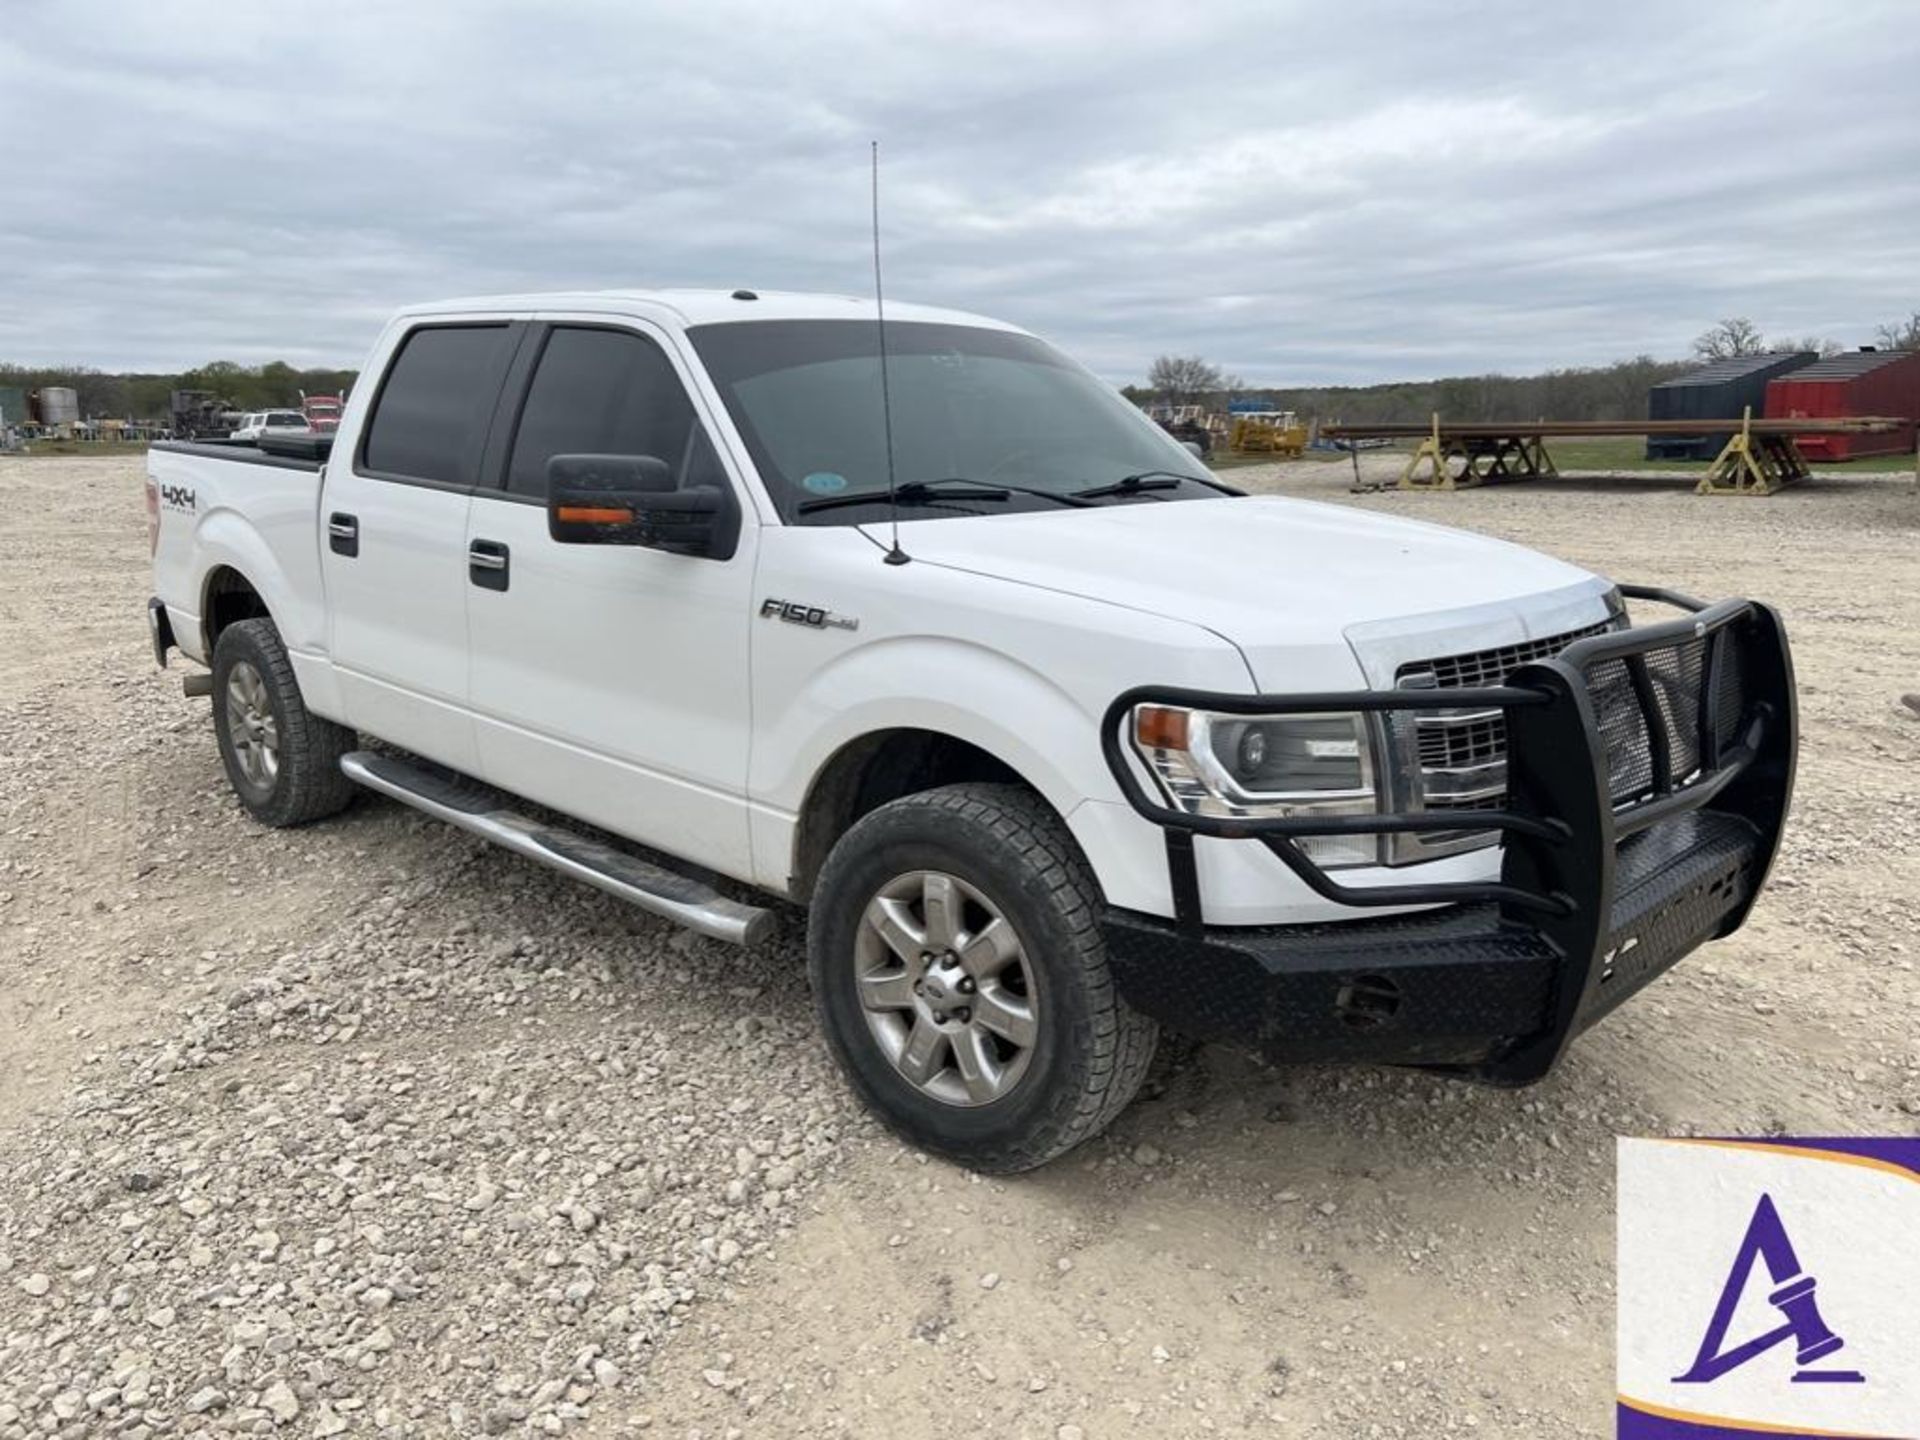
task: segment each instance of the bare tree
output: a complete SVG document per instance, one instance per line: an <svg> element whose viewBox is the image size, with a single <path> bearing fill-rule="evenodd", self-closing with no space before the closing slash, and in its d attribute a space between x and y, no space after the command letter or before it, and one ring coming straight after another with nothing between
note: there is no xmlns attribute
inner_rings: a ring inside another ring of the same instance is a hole
<svg viewBox="0 0 1920 1440"><path fill-rule="evenodd" d="M1920 310L1915 310L1903 321L1897 321L1876 327L1876 341L1882 348L1894 350L1920 350Z"/></svg>
<svg viewBox="0 0 1920 1440"><path fill-rule="evenodd" d="M1762 353L1768 348L1758 328L1746 317L1731 317L1722 320L1696 338L1693 343L1694 354L1702 360L1711 361Z"/></svg>
<svg viewBox="0 0 1920 1440"><path fill-rule="evenodd" d="M1194 404L1224 387L1220 371L1200 357L1160 356L1153 361L1148 378L1149 386L1164 403L1175 406Z"/></svg>
<svg viewBox="0 0 1920 1440"><path fill-rule="evenodd" d="M1826 359L1842 352L1845 347L1839 342L1831 338L1807 336L1796 339L1783 337L1770 340L1768 348L1775 351L1810 351Z"/></svg>

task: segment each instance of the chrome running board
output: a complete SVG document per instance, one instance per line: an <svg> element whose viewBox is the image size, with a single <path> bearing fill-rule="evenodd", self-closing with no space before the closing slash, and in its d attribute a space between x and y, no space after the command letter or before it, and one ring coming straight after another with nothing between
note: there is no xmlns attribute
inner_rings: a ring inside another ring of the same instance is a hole
<svg viewBox="0 0 1920 1440"><path fill-rule="evenodd" d="M442 773L387 754L359 751L342 756L340 770L355 782L708 937L740 945L757 945L769 939L777 925L773 911L728 899L703 882L676 873L573 832L534 819L507 807L507 796L471 780Z"/></svg>

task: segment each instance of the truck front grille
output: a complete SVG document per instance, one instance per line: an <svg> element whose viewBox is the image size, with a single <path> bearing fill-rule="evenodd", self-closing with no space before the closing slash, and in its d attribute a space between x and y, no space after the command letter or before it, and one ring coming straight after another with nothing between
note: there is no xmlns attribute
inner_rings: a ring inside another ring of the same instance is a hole
<svg viewBox="0 0 1920 1440"><path fill-rule="evenodd" d="M1512 671L1527 663L1552 657L1576 640L1607 631L1612 622L1603 621L1582 629L1555 636L1523 641L1510 645L1410 662L1401 666L1396 678L1400 684L1408 684L1415 675L1423 672L1433 676L1431 684L1440 688L1475 688L1501 685Z"/></svg>
<svg viewBox="0 0 1920 1440"><path fill-rule="evenodd" d="M1464 820L1475 811L1500 809L1506 801L1506 738L1504 716L1497 710L1438 709L1394 714L1388 727L1397 772L1410 792L1405 798L1410 809L1432 812L1459 812ZM1498 686L1523 665L1554 656L1574 641L1611 630L1614 622L1604 621L1562 634L1487 649L1410 661L1401 665L1394 676L1399 688L1446 690ZM1466 829L1389 837L1390 864L1407 864L1496 843L1498 832Z"/></svg>
<svg viewBox="0 0 1920 1440"><path fill-rule="evenodd" d="M1422 717L1416 733L1422 771L1452 769L1488 764L1500 760L1505 754L1504 726L1500 716L1463 711L1457 724L1441 724L1438 716Z"/></svg>

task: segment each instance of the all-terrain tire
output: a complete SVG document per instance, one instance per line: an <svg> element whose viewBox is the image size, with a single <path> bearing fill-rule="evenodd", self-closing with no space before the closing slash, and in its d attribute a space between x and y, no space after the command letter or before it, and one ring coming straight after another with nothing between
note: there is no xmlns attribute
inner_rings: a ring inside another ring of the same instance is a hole
<svg viewBox="0 0 1920 1440"><path fill-rule="evenodd" d="M333 815L353 801L358 789L339 769L340 758L357 747L356 732L312 714L305 705L283 643L271 619L257 618L233 622L220 633L213 651L213 719L223 765L237 796L255 819L274 827L296 826ZM271 718L275 752L270 774L244 757L247 744L236 744L237 732L246 727L246 704L231 691L238 671L242 691L254 695Z"/></svg>
<svg viewBox="0 0 1920 1440"><path fill-rule="evenodd" d="M965 783L915 794L877 808L852 826L833 849L815 884L809 922L809 970L819 1020L838 1063L861 1098L891 1129L916 1146L983 1172L1017 1172L1041 1166L1103 1130L1135 1096L1153 1058L1158 1028L1128 1006L1115 989L1099 924L1100 892L1077 846L1058 817L1032 792L1011 784ZM982 896L1012 925L1032 974L1036 1038L1019 1079L1007 1093L986 1103L944 1103L899 1070L869 1026L863 1005L855 945L868 908L887 886L917 871L952 875Z"/></svg>

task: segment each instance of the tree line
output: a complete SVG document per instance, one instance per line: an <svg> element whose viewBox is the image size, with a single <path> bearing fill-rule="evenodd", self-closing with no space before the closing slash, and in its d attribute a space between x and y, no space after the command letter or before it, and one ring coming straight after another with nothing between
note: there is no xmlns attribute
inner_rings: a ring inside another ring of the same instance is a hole
<svg viewBox="0 0 1920 1440"><path fill-rule="evenodd" d="M26 392L54 386L75 389L81 415L93 419L166 419L170 412L172 390L205 390L230 402L237 411L298 406L302 394L342 395L351 387L357 371L328 368L299 369L281 360L249 367L228 361L216 361L179 373L112 373L88 367L61 366L37 367L0 363L0 388L17 387Z"/></svg>
<svg viewBox="0 0 1920 1440"><path fill-rule="evenodd" d="M1749 318L1731 317L1715 324L1693 341L1691 358L1662 360L1644 354L1603 366L1562 368L1522 377L1495 373L1358 386L1254 386L1196 356L1163 355L1154 360L1145 385L1123 386L1123 393L1138 404L1197 405L1212 411L1224 411L1230 402L1250 403L1325 421L1360 424L1420 422L1437 412L1463 423L1542 419L1609 421L1645 418L1650 388L1709 361L1781 350L1810 351L1827 357L1846 348L1835 340L1819 337L1767 337ZM1920 310L1877 328L1873 341L1881 349L1920 350Z"/></svg>
<svg viewBox="0 0 1920 1440"><path fill-rule="evenodd" d="M1645 355L1599 367L1557 369L1531 376L1488 374L1354 386L1250 386L1186 369L1184 383L1169 388L1161 371L1161 385L1123 387L1123 393L1139 404L1198 405L1210 411L1224 411L1230 402L1296 413L1306 418L1355 424L1423 422L1435 412L1460 422L1530 419L1617 420L1645 417L1649 388L1696 367L1693 361L1661 361Z"/></svg>

